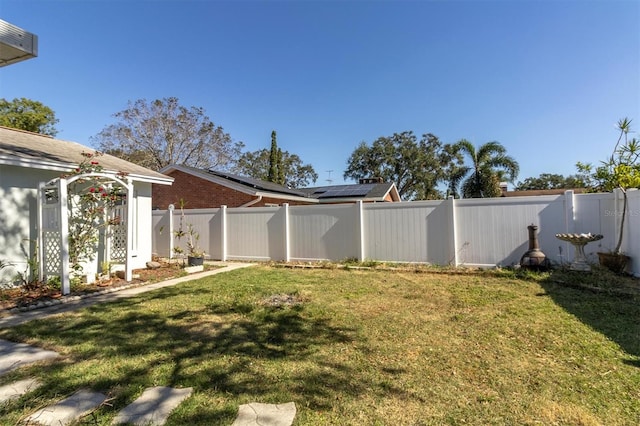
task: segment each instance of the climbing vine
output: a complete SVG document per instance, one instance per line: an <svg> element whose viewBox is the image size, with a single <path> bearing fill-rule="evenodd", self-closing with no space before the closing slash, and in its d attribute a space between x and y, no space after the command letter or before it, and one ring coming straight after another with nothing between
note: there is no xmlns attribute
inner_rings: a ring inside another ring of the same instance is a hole
<svg viewBox="0 0 640 426"><path fill-rule="evenodd" d="M126 191L122 186L108 177L93 175L104 171L97 158L104 154L98 152L92 153L82 152L83 160L73 171L61 176L67 179L77 176L81 176L70 184L68 188L69 256L71 268L78 274L82 273L82 263L94 260L98 251L100 230L112 225L120 224L121 218L111 214L112 209L126 198ZM124 177L127 173L118 173L117 177Z"/></svg>

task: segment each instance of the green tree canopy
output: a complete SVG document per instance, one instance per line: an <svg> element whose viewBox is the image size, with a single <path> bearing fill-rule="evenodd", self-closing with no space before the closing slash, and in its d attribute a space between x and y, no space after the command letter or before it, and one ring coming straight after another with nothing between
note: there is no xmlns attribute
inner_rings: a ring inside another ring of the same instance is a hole
<svg viewBox="0 0 640 426"><path fill-rule="evenodd" d="M579 175L571 175L566 177L560 174L541 173L538 177L529 177L520 182L515 186L515 190L536 190L559 189L584 188L585 184L584 180Z"/></svg>
<svg viewBox="0 0 640 426"><path fill-rule="evenodd" d="M276 172L276 182L284 186L291 188L299 188L307 186L317 181L318 175L310 164L304 164L298 155L289 153L278 148L277 153L279 167ZM238 160L235 169L239 174L266 181L270 181L271 150L264 149L256 151L243 153Z"/></svg>
<svg viewBox="0 0 640 426"><path fill-rule="evenodd" d="M477 198L496 197L500 195L500 182L504 180L511 182L516 178L519 171L519 165L514 159L506 154L506 149L498 142L489 142L484 144L477 148L469 141L462 139L454 145L454 149L469 159L470 163L462 171L462 195L466 198Z"/></svg>
<svg viewBox="0 0 640 426"><path fill-rule="evenodd" d="M447 167L451 162L451 157L444 149L443 145L434 134L425 134L419 141L411 130L400 133L395 133L391 136L378 138L370 146L364 141L354 150L347 162L347 167L343 177L358 180L362 178L381 177L387 182L395 182L401 198L409 200L432 199L442 198L442 194L436 186L446 178L445 173Z"/></svg>
<svg viewBox="0 0 640 426"><path fill-rule="evenodd" d="M200 107L185 107L179 104L179 100L175 96L148 102L142 99L129 103L126 109L113 115L119 122L106 127L92 139L103 151L154 170L158 170L170 164L178 164L201 168L214 168L220 170L231 170L237 160L244 145L240 142L234 142L222 127L215 125Z"/></svg>
<svg viewBox="0 0 640 426"><path fill-rule="evenodd" d="M53 136L57 135L58 131L55 126L59 121L55 116L54 111L40 102L24 98L16 98L11 101L2 98L0 101L0 125L7 127Z"/></svg>

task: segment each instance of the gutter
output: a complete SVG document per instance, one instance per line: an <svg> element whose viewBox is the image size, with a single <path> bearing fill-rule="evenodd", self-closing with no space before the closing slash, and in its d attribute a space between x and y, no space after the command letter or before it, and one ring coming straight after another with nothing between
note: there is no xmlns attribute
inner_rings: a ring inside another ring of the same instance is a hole
<svg viewBox="0 0 640 426"><path fill-rule="evenodd" d="M253 206L263 200L263 196L259 194L257 198L246 203L238 207L240 207L240 208Z"/></svg>

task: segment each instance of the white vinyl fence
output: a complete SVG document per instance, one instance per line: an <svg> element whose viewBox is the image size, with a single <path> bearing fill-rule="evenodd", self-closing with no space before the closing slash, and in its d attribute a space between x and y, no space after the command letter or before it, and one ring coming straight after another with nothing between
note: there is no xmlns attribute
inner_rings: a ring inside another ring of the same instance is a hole
<svg viewBox="0 0 640 426"><path fill-rule="evenodd" d="M199 243L209 258L223 260L338 261L350 258L381 261L427 263L441 265L491 267L515 265L528 249L528 225L537 225L540 248L553 263L567 263L573 261L574 251L571 245L555 238L556 233L583 233L604 234L603 240L588 244L585 249L590 261L597 262L596 252L612 250L615 246L621 218L622 198L621 193L577 194L567 191L564 195L387 203L368 203L250 208L195 209L185 211L187 223L191 223L200 235ZM640 191L629 191L629 202L625 227L623 251L635 260L631 266L633 274L640 276ZM173 236L173 230L179 226L180 211L153 211L153 251L160 256L171 257L173 246L179 242Z"/></svg>

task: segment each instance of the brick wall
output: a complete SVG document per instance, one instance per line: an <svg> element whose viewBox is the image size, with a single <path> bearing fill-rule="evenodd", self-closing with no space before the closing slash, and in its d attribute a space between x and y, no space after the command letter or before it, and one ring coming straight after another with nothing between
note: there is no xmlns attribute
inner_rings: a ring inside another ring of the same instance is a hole
<svg viewBox="0 0 640 426"><path fill-rule="evenodd" d="M163 210L167 209L169 204L173 204L178 207L181 198L186 202L185 208L191 209L202 208L219 208L222 204L231 207L238 207L258 198L256 197L197 177L181 171L174 170L166 175L175 178L172 186L154 184L152 192L153 208ZM276 198L265 198L252 206L261 208L267 204L275 204L280 205L287 202L291 205L312 204L308 203Z"/></svg>

